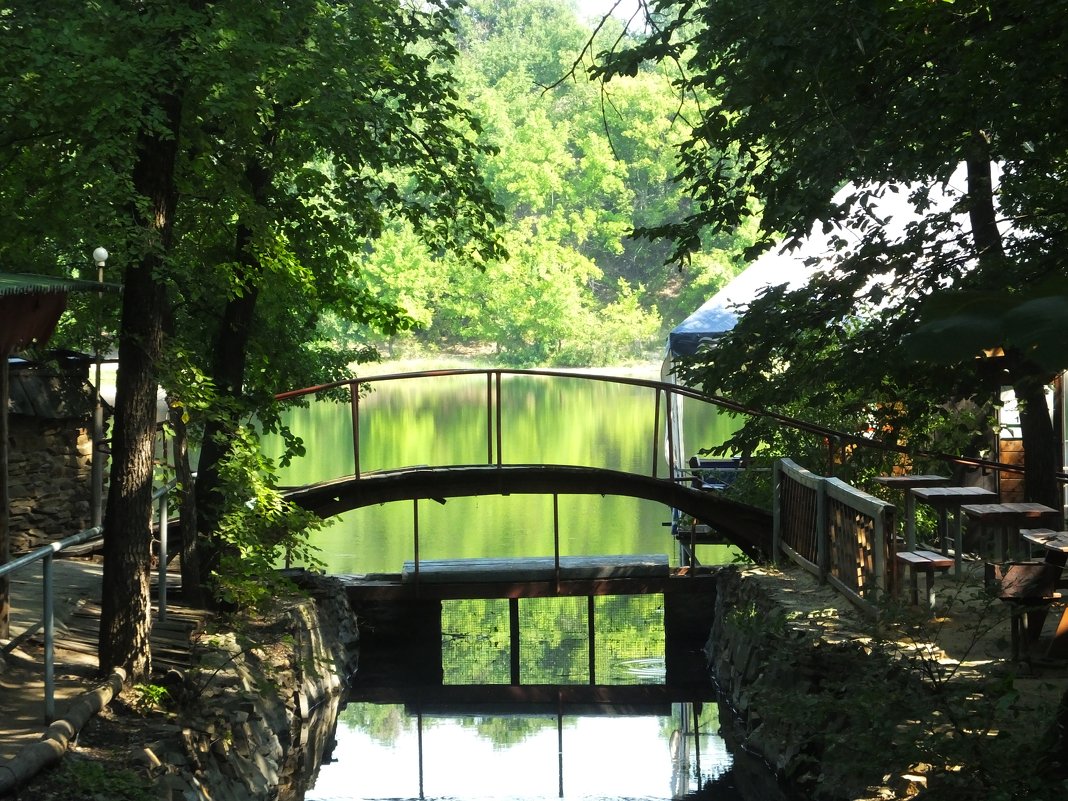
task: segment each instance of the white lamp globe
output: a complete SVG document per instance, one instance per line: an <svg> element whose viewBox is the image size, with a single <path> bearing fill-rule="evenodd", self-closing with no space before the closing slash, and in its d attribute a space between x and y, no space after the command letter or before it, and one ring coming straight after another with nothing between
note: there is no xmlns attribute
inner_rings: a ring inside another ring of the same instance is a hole
<svg viewBox="0 0 1068 801"><path fill-rule="evenodd" d="M92 254L94 261L99 265L104 264L109 256L108 251L102 247L97 247Z"/></svg>

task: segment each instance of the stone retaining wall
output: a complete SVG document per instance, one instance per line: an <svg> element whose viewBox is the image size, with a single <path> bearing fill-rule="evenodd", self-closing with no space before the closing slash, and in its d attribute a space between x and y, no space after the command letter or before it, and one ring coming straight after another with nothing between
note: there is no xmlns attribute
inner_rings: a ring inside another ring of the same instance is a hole
<svg viewBox="0 0 1068 801"><path fill-rule="evenodd" d="M832 592L788 587L772 574L757 570L742 571L734 567L722 570L717 590L715 622L705 650L709 664L735 720L727 738L736 752L740 748L762 759L785 785L810 799L850 799L894 797L886 786L896 772L888 749L900 723L898 714L879 703L896 695L881 689L907 686L912 678L874 645L867 635L851 629L844 621L850 616Z"/></svg>
<svg viewBox="0 0 1068 801"><path fill-rule="evenodd" d="M206 637L197 669L174 679L182 694L179 736L149 745L143 755L164 797L209 801L283 801L300 798L330 748L345 679L354 672L357 627L343 590L331 579L312 576L305 581L314 599L290 606L278 619L241 635L227 634Z"/></svg>

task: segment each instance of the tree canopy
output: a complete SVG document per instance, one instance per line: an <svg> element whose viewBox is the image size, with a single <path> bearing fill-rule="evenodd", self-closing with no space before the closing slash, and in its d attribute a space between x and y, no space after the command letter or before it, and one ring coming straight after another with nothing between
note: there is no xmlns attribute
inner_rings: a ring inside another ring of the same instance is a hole
<svg viewBox="0 0 1068 801"><path fill-rule="evenodd" d="M427 245L475 265L502 253L495 227L500 212L483 185L476 156L484 149L477 122L461 105L452 74L454 4L340 3L304 0L280 6L194 0L182 3L113 1L102 3L9 3L0 13L1 107L9 123L0 140L0 200L4 263L67 274L75 255L106 242L125 285L121 317L111 320L120 348L105 545L104 617L101 629L101 668L124 665L135 678L147 671L149 519L158 384L166 388L177 424L194 426L202 444L197 490L204 535L218 536L224 508L220 465L232 455L259 471L264 464L230 448L253 411L270 418L264 399L294 381L322 380L347 366L360 351L321 341L315 325L325 310L387 332L405 326L407 317L399 307L376 299L361 280L356 257L391 219L402 219Z"/></svg>
<svg viewBox="0 0 1068 801"><path fill-rule="evenodd" d="M663 323L684 316L737 271L736 258L749 239L732 231L723 235L682 274L664 267L668 246L632 238L632 230L663 219L682 219L690 201L672 179L676 146L687 129L681 120L697 107L674 98L667 69L651 68L603 90L580 74L568 77L591 30L565 1L525 0L505 4L473 0L459 17L457 66L464 97L483 124L485 138L497 151L479 156L492 195L505 211L504 235L509 255L476 273L419 247L401 226L386 231L362 265L383 297L406 307L418 321L417 341L427 345L493 346L496 358L510 364L612 364L643 357L661 344ZM597 37L608 42L622 35L622 22L611 20Z"/></svg>
<svg viewBox="0 0 1068 801"><path fill-rule="evenodd" d="M755 405L779 406L797 403L826 410L830 401L854 426L925 448L932 418L949 418L946 402L966 398L990 400L1001 385L1012 385L1023 405L1029 496L1056 503L1054 441L1041 387L1067 360L1036 357L1035 342L991 333L955 351L925 347L918 321L945 326L977 292L998 293L1006 310L1032 300L1029 288L1062 272L1065 138L1050 121L1060 119L1065 101L1062 2L1036 8L1025 2L899 2L727 0L656 2L642 41L604 53L595 74L612 79L636 74L646 62L678 64L677 88L708 98L680 154L680 177L695 204L686 219L650 226L642 234L675 242L674 259L684 260L701 247L702 238L755 218L759 234L752 254L782 240L789 249L817 225L838 234L816 278L800 289L777 288L752 303L741 323L711 354L682 370L711 388ZM898 229L874 213L878 196L892 192L906 194L917 218ZM931 192L947 192L952 202L935 209ZM995 359L982 359L984 349L1001 348Z"/></svg>

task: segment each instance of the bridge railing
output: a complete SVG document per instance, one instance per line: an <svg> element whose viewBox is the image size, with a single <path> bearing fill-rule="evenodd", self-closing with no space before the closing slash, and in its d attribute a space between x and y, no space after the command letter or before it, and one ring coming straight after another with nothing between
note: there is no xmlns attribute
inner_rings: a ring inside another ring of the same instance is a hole
<svg viewBox="0 0 1068 801"><path fill-rule="evenodd" d="M729 411L744 412L745 408L726 399L705 395L695 390L669 383L633 377L559 370L487 368L483 369L454 369L388 374L350 379L277 394L276 400L285 401L341 390L347 392L352 423L352 475L358 478L363 471L360 423L365 391L379 384L438 377L472 376L484 379L485 464L499 466L510 463L507 458L508 446L505 436L504 405L502 401L505 394L504 379L509 376L538 376L553 379L577 379L643 388L650 392L651 412L648 439L648 476L669 480L690 480L691 474L679 452L681 447L675 441L674 398L691 398Z"/></svg>
<svg viewBox="0 0 1068 801"><path fill-rule="evenodd" d="M982 459L928 451L916 451L899 444L879 441L863 434L843 432L768 410L749 407L726 398L674 383L624 376L561 370L487 368L437 370L360 377L279 393L274 397L279 401L288 401L331 391L348 391L352 422L353 475L358 478L361 473L360 412L364 389L380 383L449 376L483 376L485 383L485 430L486 464L504 464L505 444L503 435L502 380L504 376L543 376L551 378L578 379L647 388L654 397L651 432L649 437L650 475L658 478L661 451L667 463L667 480L689 480L691 476L676 438L675 401L690 399L733 413L766 419L784 427L814 435L826 443L832 463L849 448L871 449L898 454L915 459L921 458L963 467L990 470L1000 473L1024 474L1023 466ZM1058 473L1057 480L1068 483L1068 474Z"/></svg>
<svg viewBox="0 0 1068 801"><path fill-rule="evenodd" d="M837 479L818 476L787 459L776 461L774 479L774 537L773 548L776 558L781 554L813 573L822 582L828 582L862 608L874 613L883 595L890 592L892 578L888 571L892 561L895 514L895 506L856 489Z"/></svg>

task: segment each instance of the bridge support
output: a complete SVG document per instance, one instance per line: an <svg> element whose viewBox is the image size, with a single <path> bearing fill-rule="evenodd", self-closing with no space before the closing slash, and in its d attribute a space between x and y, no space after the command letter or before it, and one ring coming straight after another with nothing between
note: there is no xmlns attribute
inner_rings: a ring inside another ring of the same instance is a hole
<svg viewBox="0 0 1068 801"><path fill-rule="evenodd" d="M363 681L410 684L420 686L439 686L443 683L442 652L441 601L436 599L377 600L363 599L358 601L350 601L359 625L359 675Z"/></svg>
<svg viewBox="0 0 1068 801"><path fill-rule="evenodd" d="M438 687L443 686L442 601L437 599L361 599L352 601L360 630L359 684L363 686L409 686ZM665 681L670 686L700 686L707 683L709 676L704 648L712 628L715 600L707 594L664 593ZM521 598L509 597L508 602L509 683L517 687L522 685L522 656L519 607ZM596 628L593 596L587 596L587 620L589 643L589 684L596 684Z"/></svg>
<svg viewBox="0 0 1068 801"><path fill-rule="evenodd" d="M709 673L704 648L712 629L715 610L715 594L667 593L664 598L665 657L666 683L678 686L703 683L709 679Z"/></svg>

